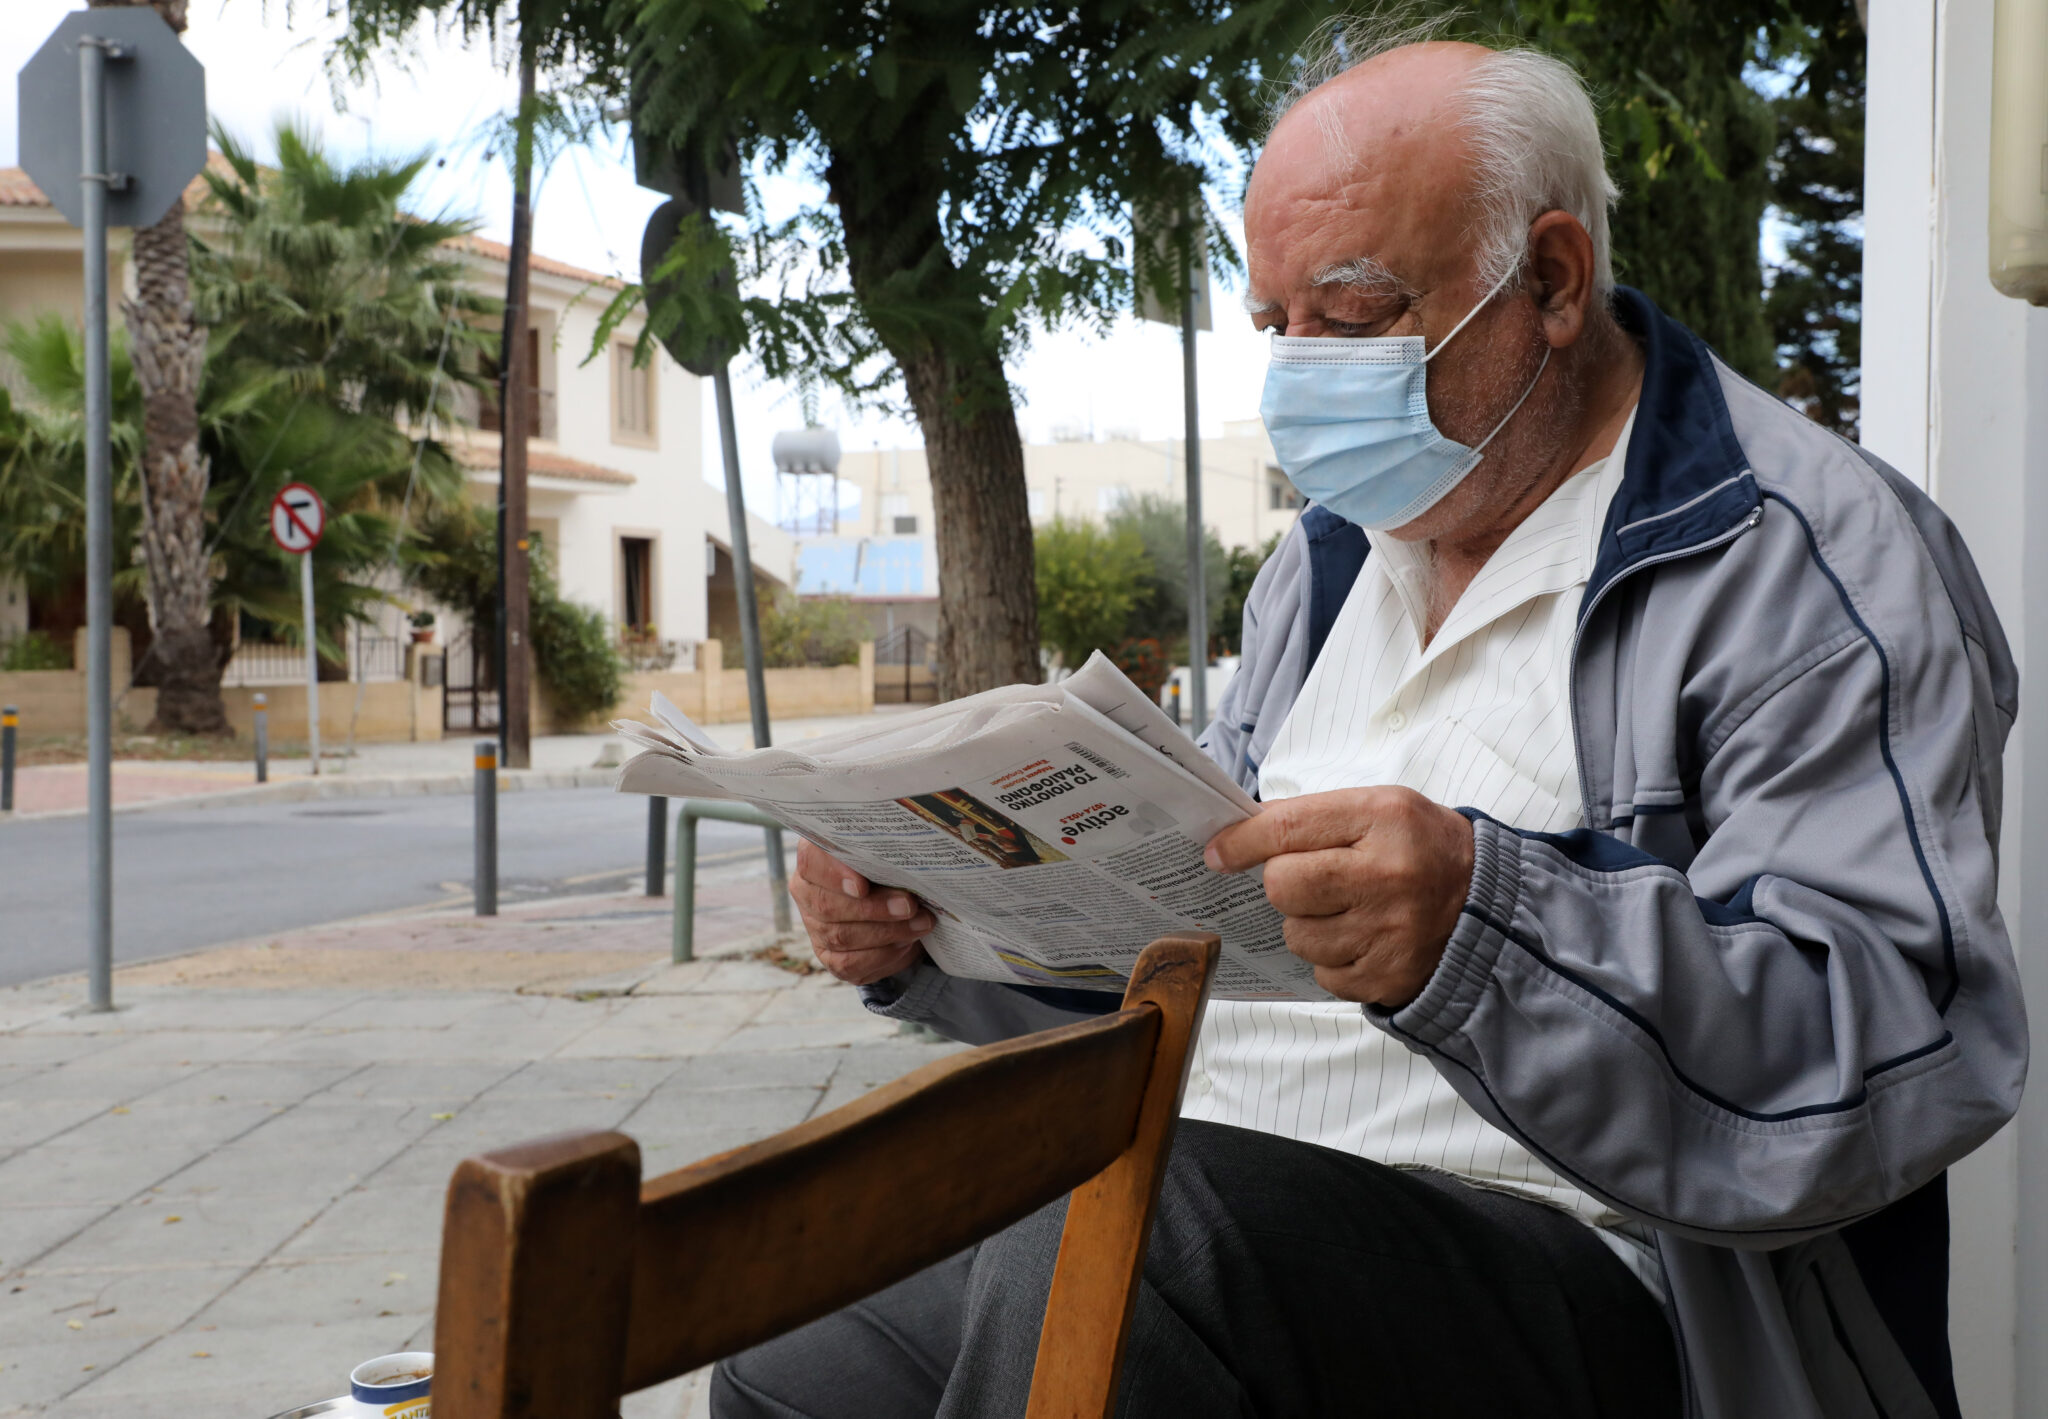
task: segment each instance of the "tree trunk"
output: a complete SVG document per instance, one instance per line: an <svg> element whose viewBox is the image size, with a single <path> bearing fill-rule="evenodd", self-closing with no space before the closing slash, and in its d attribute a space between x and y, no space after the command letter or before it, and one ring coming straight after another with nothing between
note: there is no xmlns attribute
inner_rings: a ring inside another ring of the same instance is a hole
<svg viewBox="0 0 2048 1419"><path fill-rule="evenodd" d="M1042 676L1038 655L1034 551L1019 430L1010 400L981 395L963 417L963 387L1003 389L1005 378L998 359L988 356L992 369L969 372L942 352L929 351L902 362L907 391L923 433L935 507L940 603L938 693L943 700L1017 682L1036 683Z"/></svg>
<svg viewBox="0 0 2048 1419"><path fill-rule="evenodd" d="M122 303L133 363L144 400L142 468L143 546L158 693L152 732L226 734L230 732L220 693L221 661L210 630L212 577L206 550L205 502L210 470L199 448L196 400L205 354L205 333L193 321L188 291L188 249L181 201L153 226L133 232L137 295ZM185 28L186 0L146 0L177 32ZM94 8L132 6L138 0L91 0Z"/></svg>
<svg viewBox="0 0 2048 1419"><path fill-rule="evenodd" d="M207 555L205 509L210 467L199 449L196 399L205 353L205 333L193 322L187 290L187 249L181 202L154 226L133 233L138 297L123 303L133 362L144 397L142 472L144 515L142 537L159 686L152 732L226 734L230 732L220 693L221 662L210 630L212 577Z"/></svg>
<svg viewBox="0 0 2048 1419"><path fill-rule="evenodd" d="M921 325L884 320L878 334L899 366L923 435L934 500L940 597L938 694L944 700L1018 682L1040 682L1034 548L1019 429L999 351L970 340L937 345ZM909 276L927 315L943 309L955 319L932 324L971 329L985 321L991 294L982 278L953 269L938 216L943 194L924 186L925 176L915 164L893 168L864 184L859 165L834 158L827 166L827 183L846 235L849 273L857 295L885 306L905 298L888 283Z"/></svg>

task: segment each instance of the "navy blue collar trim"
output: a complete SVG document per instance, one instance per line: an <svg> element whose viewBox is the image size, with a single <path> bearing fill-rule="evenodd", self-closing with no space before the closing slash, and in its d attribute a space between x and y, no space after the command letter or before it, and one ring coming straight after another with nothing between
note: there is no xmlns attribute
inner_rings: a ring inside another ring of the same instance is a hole
<svg viewBox="0 0 2048 1419"><path fill-rule="evenodd" d="M1734 428L1710 351L1690 330L1664 314L1639 291L1621 286L1613 296L1616 319L1640 344L1646 357L1643 387L1627 451L1623 479L1612 503L1588 589L1589 597L1636 562L1694 547L1734 529L1759 507L1759 493Z"/></svg>

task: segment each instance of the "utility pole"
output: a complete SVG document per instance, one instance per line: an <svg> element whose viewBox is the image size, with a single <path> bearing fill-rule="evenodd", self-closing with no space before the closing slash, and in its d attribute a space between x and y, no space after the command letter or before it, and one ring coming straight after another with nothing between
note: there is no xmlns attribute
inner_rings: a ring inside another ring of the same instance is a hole
<svg viewBox="0 0 2048 1419"><path fill-rule="evenodd" d="M1201 471L1201 448L1197 400L1197 329L1194 269L1201 230L1191 222L1184 230L1189 247L1183 258L1180 309L1183 352L1187 545L1187 602L1189 637L1188 661L1191 696L1190 733L1198 737L1208 726L1206 670L1208 636Z"/></svg>
<svg viewBox="0 0 2048 1419"><path fill-rule="evenodd" d="M513 219L500 367L501 474L498 510L499 583L497 645L500 761L505 768L531 767L531 648L529 631L530 551L528 510L527 445L537 413L529 393L539 383L532 361L529 306L531 234L532 125L536 75L534 59L522 35L518 116L515 131Z"/></svg>

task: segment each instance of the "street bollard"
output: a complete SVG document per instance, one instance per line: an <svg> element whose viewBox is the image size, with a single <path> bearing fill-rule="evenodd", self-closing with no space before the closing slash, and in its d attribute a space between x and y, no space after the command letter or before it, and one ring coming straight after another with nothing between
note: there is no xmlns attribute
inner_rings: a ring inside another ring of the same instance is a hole
<svg viewBox="0 0 2048 1419"><path fill-rule="evenodd" d="M254 695L253 729L255 750L255 775L257 784L268 783L267 695L259 692Z"/></svg>
<svg viewBox="0 0 2048 1419"><path fill-rule="evenodd" d="M0 812L12 812L14 804L14 787L18 714L16 706L9 704L0 709Z"/></svg>
<svg viewBox="0 0 2048 1419"><path fill-rule="evenodd" d="M497 902L498 872L496 799L498 759L496 740L477 740L475 746L475 910L476 916L495 916L498 912Z"/></svg>
<svg viewBox="0 0 2048 1419"><path fill-rule="evenodd" d="M650 796L647 831L645 885L645 896L660 897L664 895L664 873L666 862L666 831L668 798L660 796Z"/></svg>
<svg viewBox="0 0 2048 1419"><path fill-rule="evenodd" d="M1182 725L1182 690L1179 681L1174 681L1170 687L1170 706L1169 713L1176 726Z"/></svg>

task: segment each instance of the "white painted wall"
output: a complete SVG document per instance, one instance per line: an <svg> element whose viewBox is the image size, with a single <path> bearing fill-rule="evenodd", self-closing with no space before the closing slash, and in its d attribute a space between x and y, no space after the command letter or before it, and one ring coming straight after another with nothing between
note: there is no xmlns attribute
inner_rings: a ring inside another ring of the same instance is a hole
<svg viewBox="0 0 2048 1419"><path fill-rule="evenodd" d="M2048 314L1995 294L1986 273L1992 8L1987 0L1873 0L1870 10L1864 298L1863 430L1866 445L1930 489L1967 538L2020 661L2026 698L2009 745L2001 903L2020 958L2036 1020L2048 1019L2048 722L2041 708L2048 661ZM1952 1172L1951 1334L1963 1411L1975 1419L2012 1419L2048 1415L2048 1117L2048 1088L2036 1088L2015 1124Z"/></svg>

